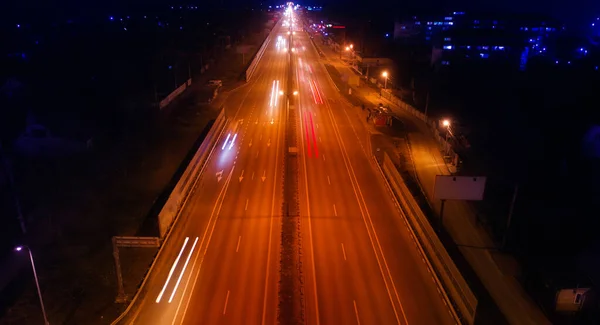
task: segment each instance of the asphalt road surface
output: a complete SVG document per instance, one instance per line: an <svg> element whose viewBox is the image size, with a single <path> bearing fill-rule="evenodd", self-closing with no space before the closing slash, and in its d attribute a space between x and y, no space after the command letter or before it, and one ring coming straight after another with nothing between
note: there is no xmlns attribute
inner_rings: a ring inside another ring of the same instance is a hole
<svg viewBox="0 0 600 325"><path fill-rule="evenodd" d="M358 115L341 97L338 90L327 74L307 34L302 33L295 36L300 105L302 120L302 138L303 164L301 172L301 203L304 231L303 239L307 257L305 264L307 308L308 324L453 324L454 322L401 217L390 198L382 179L371 158L369 135Z"/></svg>
<svg viewBox="0 0 600 325"><path fill-rule="evenodd" d="M288 71L288 29L278 23L269 37L267 48L251 82L232 92L225 102L226 114L231 121L211 157L195 191L182 212L180 219L139 296L139 303L135 306L131 323L140 324L276 324L278 299L277 288L281 225L283 149L283 111ZM453 324L452 319L399 213L395 207L371 158L367 133L362 123L341 98L305 33L298 31L292 37L292 58L295 62L300 129L300 188L304 258L306 323L314 324Z"/></svg>

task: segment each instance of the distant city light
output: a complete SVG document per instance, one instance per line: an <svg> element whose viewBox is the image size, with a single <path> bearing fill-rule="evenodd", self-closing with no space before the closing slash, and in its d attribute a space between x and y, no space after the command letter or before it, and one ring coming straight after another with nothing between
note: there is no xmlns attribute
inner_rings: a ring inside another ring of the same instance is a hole
<svg viewBox="0 0 600 325"><path fill-rule="evenodd" d="M114 18L115 17L111 16L110 15L109 20L113 21L111 20L114 20Z"/></svg>
<svg viewBox="0 0 600 325"><path fill-rule="evenodd" d="M389 33L387 33L386 32L385 37L389 37Z"/></svg>
<svg viewBox="0 0 600 325"><path fill-rule="evenodd" d="M127 31L127 28L126 27L122 28L125 30L123 31Z"/></svg>
<svg viewBox="0 0 600 325"><path fill-rule="evenodd" d="M16 27L19 28L22 26L19 24L17 24Z"/></svg>
<svg viewBox="0 0 600 325"><path fill-rule="evenodd" d="M555 64L559 64L559 60L557 60L556 59Z"/></svg>

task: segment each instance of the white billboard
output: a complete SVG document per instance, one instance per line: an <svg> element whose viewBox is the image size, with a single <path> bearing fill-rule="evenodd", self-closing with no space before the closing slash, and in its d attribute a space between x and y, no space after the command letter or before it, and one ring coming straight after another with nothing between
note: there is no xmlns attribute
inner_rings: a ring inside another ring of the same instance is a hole
<svg viewBox="0 0 600 325"><path fill-rule="evenodd" d="M460 176L456 176L436 175L434 187L434 198L444 200L465 200L478 201L483 200L484 190L485 189L486 177Z"/></svg>

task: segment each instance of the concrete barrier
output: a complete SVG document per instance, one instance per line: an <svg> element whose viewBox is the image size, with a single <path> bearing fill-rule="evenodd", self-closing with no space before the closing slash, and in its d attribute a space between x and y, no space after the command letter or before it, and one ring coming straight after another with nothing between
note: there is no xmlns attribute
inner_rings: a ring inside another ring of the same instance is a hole
<svg viewBox="0 0 600 325"><path fill-rule="evenodd" d="M380 169L400 209L404 212L410 229L417 240L418 245L433 275L444 296L448 301L451 310L462 324L474 324L478 301L451 258L407 187L398 171L388 155L384 152L384 159Z"/></svg>
<svg viewBox="0 0 600 325"><path fill-rule="evenodd" d="M193 190L199 177L202 173L215 147L227 124L227 119L224 114L223 108L220 113L182 176L159 214L159 226L162 245L154 259L135 295L125 310L110 324L115 325L128 323L128 317L135 317L131 315L142 301L139 300L140 292L147 291L146 283L161 256L162 251L174 225L182 209Z"/></svg>
<svg viewBox="0 0 600 325"><path fill-rule="evenodd" d="M270 43L271 35L269 34L257 52L247 70L246 69L245 80L246 82L250 81L257 67L259 62L262 57L267 46Z"/></svg>
<svg viewBox="0 0 600 325"><path fill-rule="evenodd" d="M222 109L216 120L198 149L196 153L173 190L167 201L158 215L158 221L160 236L161 239L165 237L173 223L174 220L181 210L194 187L195 181L200 175L209 157L213 150L218 139L225 128L227 120L224 114L224 109Z"/></svg>
<svg viewBox="0 0 600 325"><path fill-rule="evenodd" d="M188 79L188 80L172 92L165 98L159 102L159 109L162 109L161 110L165 107L181 94L186 89L190 86L191 86L191 79Z"/></svg>

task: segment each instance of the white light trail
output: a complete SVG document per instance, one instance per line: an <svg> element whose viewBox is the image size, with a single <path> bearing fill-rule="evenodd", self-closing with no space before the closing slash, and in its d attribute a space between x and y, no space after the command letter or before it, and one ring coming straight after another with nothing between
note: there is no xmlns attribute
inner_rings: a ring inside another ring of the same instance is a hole
<svg viewBox="0 0 600 325"><path fill-rule="evenodd" d="M229 146L228 150L231 150L232 146L233 147L235 140L237 136L237 134L235 134Z"/></svg>
<svg viewBox="0 0 600 325"><path fill-rule="evenodd" d="M171 268L165 283L163 287L156 300L156 303L159 303L164 293L172 275L184 250L188 241L189 241L189 237L186 237L181 249L178 255Z"/></svg>
<svg viewBox="0 0 600 325"><path fill-rule="evenodd" d="M179 285L181 281L182 277L185 272L187 266L194 250L199 238L197 236L192 246L185 262L182 270L179 276L175 286L171 295L168 302L171 303Z"/></svg>
<svg viewBox="0 0 600 325"><path fill-rule="evenodd" d="M227 136L227 137L222 147L222 150L225 150L225 148L229 139L231 135L231 134L230 132Z"/></svg>

